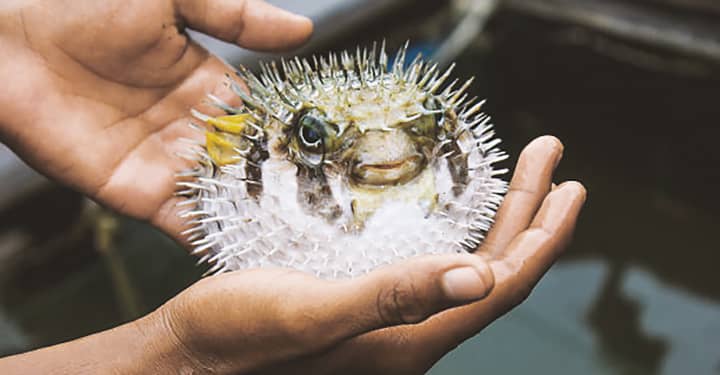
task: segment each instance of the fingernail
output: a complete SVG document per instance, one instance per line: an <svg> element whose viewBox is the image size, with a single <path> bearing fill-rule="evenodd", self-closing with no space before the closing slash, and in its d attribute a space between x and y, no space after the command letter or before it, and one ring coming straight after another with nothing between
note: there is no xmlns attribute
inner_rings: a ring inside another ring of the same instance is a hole
<svg viewBox="0 0 720 375"><path fill-rule="evenodd" d="M479 270L473 267L461 267L447 271L443 276L442 281L442 285L447 297L453 300L464 301L480 299L486 296L492 287L492 282L487 280L492 280L489 269L487 271Z"/></svg>

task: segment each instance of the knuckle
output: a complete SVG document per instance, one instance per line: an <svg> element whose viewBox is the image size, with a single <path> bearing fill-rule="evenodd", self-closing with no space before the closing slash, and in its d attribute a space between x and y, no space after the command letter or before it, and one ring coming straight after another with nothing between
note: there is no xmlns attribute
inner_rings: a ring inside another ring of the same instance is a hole
<svg viewBox="0 0 720 375"><path fill-rule="evenodd" d="M377 306L378 314L384 323L389 325L398 324L412 324L420 322L426 317L427 307L425 301L421 297L411 278L407 277L395 282L391 287L381 289L377 298Z"/></svg>

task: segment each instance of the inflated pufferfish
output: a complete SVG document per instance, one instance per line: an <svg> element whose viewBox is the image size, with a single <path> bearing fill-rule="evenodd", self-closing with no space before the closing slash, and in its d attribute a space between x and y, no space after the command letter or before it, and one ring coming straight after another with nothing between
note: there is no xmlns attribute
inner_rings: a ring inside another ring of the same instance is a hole
<svg viewBox="0 0 720 375"><path fill-rule="evenodd" d="M210 95L210 101L228 114L214 118L195 111L193 116L203 122L206 144L195 147L194 157L200 167L183 175L180 185L191 209L183 213L193 227L185 232L203 261L212 263L211 273L266 266L288 267L308 271L326 279L361 275L381 265L416 255L474 251L483 240L506 189L506 183L496 177L506 171L493 169L493 164L505 158L491 129L490 117L480 111L483 103L465 93L472 79L457 87L457 80L444 87L454 67L443 72L420 57L406 65L407 44L400 49L391 65L384 47L305 60L299 58L263 66L259 76L241 67L238 76L247 84L247 90L235 81L229 84L245 105L235 108Z"/></svg>

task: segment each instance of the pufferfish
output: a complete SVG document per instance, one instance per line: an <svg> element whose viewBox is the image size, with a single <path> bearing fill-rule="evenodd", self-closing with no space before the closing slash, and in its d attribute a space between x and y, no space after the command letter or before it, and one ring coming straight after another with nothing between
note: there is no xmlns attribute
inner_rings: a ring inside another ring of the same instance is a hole
<svg viewBox="0 0 720 375"><path fill-rule="evenodd" d="M201 260L211 264L210 273L261 267L285 267L306 271L326 279L354 277L398 260L424 254L459 253L476 251L489 229L507 186L499 176L507 171L493 166L504 158L488 116L480 110L484 102L466 93L473 79L459 85L457 79L448 84L454 65L443 71L420 56L408 63L406 43L391 60L383 46L306 59L297 58L262 65L258 75L241 66L237 74L242 83L231 80L230 87L244 105L232 106L209 94L209 101L227 114L215 118L193 110L195 128L205 132L205 144L196 144L190 157L200 166L185 173L179 181L187 208L181 215L190 222L186 234Z"/></svg>

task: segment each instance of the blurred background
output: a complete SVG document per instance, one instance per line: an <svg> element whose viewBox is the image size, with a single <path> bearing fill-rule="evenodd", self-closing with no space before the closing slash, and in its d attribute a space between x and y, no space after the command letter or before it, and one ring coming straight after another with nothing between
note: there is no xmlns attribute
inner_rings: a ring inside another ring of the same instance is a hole
<svg viewBox="0 0 720 375"><path fill-rule="evenodd" d="M444 64L457 61L459 77L477 76L474 94L489 99L486 109L492 115L505 149L515 156L504 165L511 168L523 146L536 136L553 133L564 141L566 149L557 180L578 179L587 185L590 197L571 249L543 280L527 302L443 359L431 374L521 374L525 373L584 374L720 374L720 249L717 233L720 216L720 153L716 145L720 137L720 2L716 0L477 0L407 1L403 0L285 1L270 1L314 18L318 32L301 55L353 47L384 39L395 48L410 38L412 54L420 52ZM148 225L123 218L101 209L78 194L38 176L0 145L0 312L0 356L61 342L115 326L150 311L198 279L204 271L187 253ZM234 64L256 65L258 59L270 59L194 34L196 39Z"/></svg>

